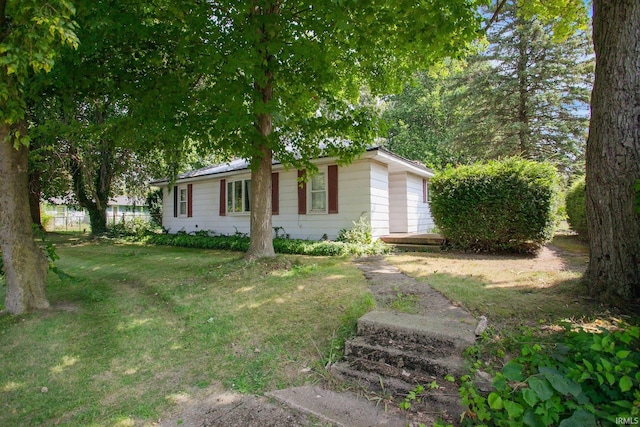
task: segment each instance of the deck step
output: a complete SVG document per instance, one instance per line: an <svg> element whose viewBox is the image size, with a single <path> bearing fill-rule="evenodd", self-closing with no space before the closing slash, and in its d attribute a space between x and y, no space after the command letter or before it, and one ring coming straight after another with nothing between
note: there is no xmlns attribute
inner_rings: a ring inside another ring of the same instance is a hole
<svg viewBox="0 0 640 427"><path fill-rule="evenodd" d="M444 238L441 235L433 233L422 234L410 233L399 233L395 234L381 236L380 238L383 242L391 244L399 244L422 245L440 245L444 242Z"/></svg>

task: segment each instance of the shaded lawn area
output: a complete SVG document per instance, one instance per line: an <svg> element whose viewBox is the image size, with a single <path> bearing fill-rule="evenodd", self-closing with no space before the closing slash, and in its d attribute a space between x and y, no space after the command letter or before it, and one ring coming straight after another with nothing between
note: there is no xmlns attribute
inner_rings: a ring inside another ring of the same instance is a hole
<svg viewBox="0 0 640 427"><path fill-rule="evenodd" d="M241 253L90 241L83 237L53 235L61 259L56 264L74 279L63 281L51 273L49 277L48 294L53 310L17 317L0 315L0 425L13 426L49 425L97 426L108 425L150 425L171 412L175 403L200 396L219 388L255 393L317 381L323 375L325 363L343 349L337 338L351 332L357 318L373 307L373 300L362 275L347 259L294 256L279 256L275 260L246 263ZM0 301L4 301L4 284L0 284Z"/></svg>
<svg viewBox="0 0 640 427"><path fill-rule="evenodd" d="M443 252L407 253L389 257L388 261L407 274L427 283L477 316L486 315L491 323L506 326L534 325L540 323L557 322L563 319L576 319L600 315L604 310L589 298L585 297L586 293L580 280L588 262L588 247L574 236L560 236L536 255L495 255L468 253Z"/></svg>

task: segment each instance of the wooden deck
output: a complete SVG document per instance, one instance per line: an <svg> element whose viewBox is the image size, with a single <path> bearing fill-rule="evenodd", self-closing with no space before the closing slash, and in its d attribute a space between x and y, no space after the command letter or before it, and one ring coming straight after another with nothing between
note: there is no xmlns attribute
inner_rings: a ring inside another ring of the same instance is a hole
<svg viewBox="0 0 640 427"><path fill-rule="evenodd" d="M427 245L431 246L438 245L438 246L442 244L444 240L441 235L433 233L424 234L412 233L393 233L388 235L382 236L379 238L385 243L397 245Z"/></svg>

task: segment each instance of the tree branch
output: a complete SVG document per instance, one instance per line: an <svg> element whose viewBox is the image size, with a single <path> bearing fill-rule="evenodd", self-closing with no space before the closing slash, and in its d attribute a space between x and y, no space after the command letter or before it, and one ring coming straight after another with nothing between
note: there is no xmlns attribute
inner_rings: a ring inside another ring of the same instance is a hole
<svg viewBox="0 0 640 427"><path fill-rule="evenodd" d="M499 15L503 7L504 7L508 0L499 0L499 3L497 0L496 9L492 16L483 30L485 32L490 28L493 23L497 21Z"/></svg>

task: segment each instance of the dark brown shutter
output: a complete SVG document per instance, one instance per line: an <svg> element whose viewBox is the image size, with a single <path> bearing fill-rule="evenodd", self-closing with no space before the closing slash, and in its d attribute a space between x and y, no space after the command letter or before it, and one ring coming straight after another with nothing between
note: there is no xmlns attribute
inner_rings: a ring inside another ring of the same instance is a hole
<svg viewBox="0 0 640 427"><path fill-rule="evenodd" d="M219 211L219 215L222 216L226 216L226 180L221 178L220 183L220 191L219 204L220 202Z"/></svg>
<svg viewBox="0 0 640 427"><path fill-rule="evenodd" d="M192 217L193 215L193 186L192 184L188 184L187 187L187 217Z"/></svg>
<svg viewBox="0 0 640 427"><path fill-rule="evenodd" d="M174 197L174 209L173 216L176 217L178 216L178 187L176 186L173 187Z"/></svg>
<svg viewBox="0 0 640 427"><path fill-rule="evenodd" d="M307 201L306 200L306 182L298 182L298 214L306 214ZM305 170L298 170L298 177L299 179L303 177L305 173Z"/></svg>
<svg viewBox="0 0 640 427"><path fill-rule="evenodd" d="M329 165L328 168L328 214L338 214L338 165Z"/></svg>
<svg viewBox="0 0 640 427"><path fill-rule="evenodd" d="M271 193L272 201L272 215L279 215L279 175L276 171L276 173L272 173L272 189Z"/></svg>

